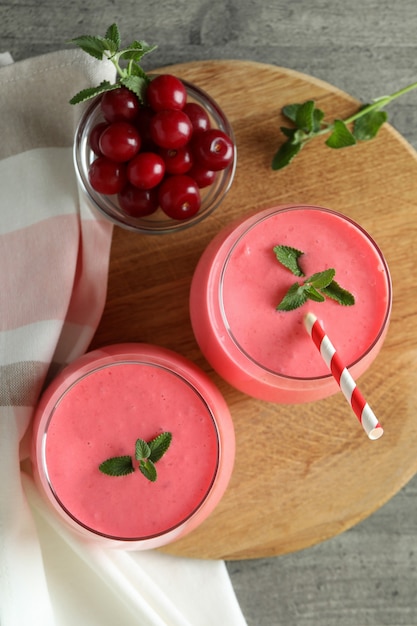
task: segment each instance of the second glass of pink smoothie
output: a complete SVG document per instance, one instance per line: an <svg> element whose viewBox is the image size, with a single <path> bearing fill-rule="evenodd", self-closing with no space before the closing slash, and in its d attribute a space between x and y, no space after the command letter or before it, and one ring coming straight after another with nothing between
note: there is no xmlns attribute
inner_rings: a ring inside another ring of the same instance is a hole
<svg viewBox="0 0 417 626"><path fill-rule="evenodd" d="M163 348L146 344L122 344L107 347L88 353L63 370L43 394L35 416L32 455L35 477L42 494L62 520L85 539L127 549L151 549L167 544L189 533L208 517L222 498L230 479L234 462L235 444L233 424L227 404L215 385L200 369L182 356ZM148 442L166 432L171 434L172 440L165 453L155 464L157 478L153 482L140 472L135 457L135 445L137 438ZM100 465L110 458L132 457L134 471L126 475L108 475L100 470Z"/></svg>
<svg viewBox="0 0 417 626"><path fill-rule="evenodd" d="M354 378L363 374L376 357L387 333L392 303L391 281L388 266L380 249L368 233L359 225L346 216L326 208L311 206L286 205L267 209L233 223L218 234L204 252L194 273L190 295L190 315L195 336L202 352L215 371L234 387L255 398L278 403L301 403L317 400L336 393L339 388L304 327L304 316L309 310L316 315ZM303 251L301 262L306 276L331 268L336 269L335 280L355 297L355 305L344 306L328 298L323 302L308 301L299 308L289 311L276 311L277 305L297 278L276 259L273 248L278 245L288 246Z"/></svg>

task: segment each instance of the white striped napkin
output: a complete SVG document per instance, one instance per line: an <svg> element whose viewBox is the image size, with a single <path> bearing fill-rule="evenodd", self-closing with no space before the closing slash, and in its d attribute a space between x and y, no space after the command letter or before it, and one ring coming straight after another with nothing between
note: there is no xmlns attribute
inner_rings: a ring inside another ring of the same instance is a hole
<svg viewBox="0 0 417 626"><path fill-rule="evenodd" d="M0 57L0 111L3 122L0 153L0 453L2 476L0 497L0 626L86 626L122 624L126 626L209 626L220 623L236 626L245 625L223 561L193 561L155 553L129 553L92 547L73 537L49 511L34 486L26 459L33 411L42 388L57 369L83 353L87 348L98 324L104 306L112 227L92 213L78 193L72 162L72 138L81 109L68 104L69 98L80 89L113 77L113 66L97 62L78 51L58 52L12 64L6 53Z"/></svg>

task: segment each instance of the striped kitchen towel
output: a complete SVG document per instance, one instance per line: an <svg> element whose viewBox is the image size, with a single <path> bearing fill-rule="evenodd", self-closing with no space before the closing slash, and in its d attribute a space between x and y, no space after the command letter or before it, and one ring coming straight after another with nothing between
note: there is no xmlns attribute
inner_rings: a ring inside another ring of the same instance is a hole
<svg viewBox="0 0 417 626"><path fill-rule="evenodd" d="M3 477L0 494L0 623L5 626L20 626L25 623L54 624L37 532L21 486L19 459L26 456L33 410L49 373L86 351L104 308L112 227L91 213L85 202L80 202L72 162L72 144L76 122L80 112L67 103L72 94L98 80L113 79L113 68L106 64L83 59L81 55L65 51L16 63L8 63L0 69L0 108L2 123L2 139L0 143L0 453Z"/></svg>
<svg viewBox="0 0 417 626"><path fill-rule="evenodd" d="M209 626L220 623L236 626L245 626L224 562L192 561L152 552L145 554L107 550L84 543L68 532L44 504L33 482L28 461L31 419L42 389L57 370L86 351L100 319L105 301L112 226L92 212L84 197L79 194L72 162L73 134L83 107L68 105L69 98L80 89L114 77L112 64L98 62L79 51L65 50L12 64L8 55L0 55L0 62L8 63L0 68L0 110L2 122L0 157L0 454L2 472L0 489L0 626L109 626L117 623L126 626Z"/></svg>

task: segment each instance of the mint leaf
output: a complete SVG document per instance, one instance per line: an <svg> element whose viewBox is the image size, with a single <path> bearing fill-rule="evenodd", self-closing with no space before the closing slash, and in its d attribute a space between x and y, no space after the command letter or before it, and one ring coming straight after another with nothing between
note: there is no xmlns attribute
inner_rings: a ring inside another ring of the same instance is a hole
<svg viewBox="0 0 417 626"><path fill-rule="evenodd" d="M144 476L149 480L153 482L155 482L157 478L157 472L154 463L149 459L145 460L147 461L141 461L139 465L139 469Z"/></svg>
<svg viewBox="0 0 417 626"><path fill-rule="evenodd" d="M356 139L347 127L344 121L340 120L334 120L333 131L329 138L325 142L327 146L336 149L338 149L351 146L356 144Z"/></svg>
<svg viewBox="0 0 417 626"><path fill-rule="evenodd" d="M321 109L315 108L313 112L313 130L314 132L318 132L321 128L323 119L325 114L324 113Z"/></svg>
<svg viewBox="0 0 417 626"><path fill-rule="evenodd" d="M293 122L296 123L297 114L299 109L302 105L298 103L293 103L295 104L290 104L283 107L282 110L283 115Z"/></svg>
<svg viewBox="0 0 417 626"><path fill-rule="evenodd" d="M330 284L322 289L323 294L339 303L340 305L347 306L351 306L355 304L355 297L351 293L340 286L337 282L333 280Z"/></svg>
<svg viewBox="0 0 417 626"><path fill-rule="evenodd" d="M133 75L132 74L127 76L120 79L120 83L127 88L137 95L140 101L144 104L145 91L149 82L150 81L144 78L145 77Z"/></svg>
<svg viewBox="0 0 417 626"><path fill-rule="evenodd" d="M296 114L295 123L298 128L308 132L312 131L314 127L314 114L315 104L313 100L309 100L301 105L298 109Z"/></svg>
<svg viewBox="0 0 417 626"><path fill-rule="evenodd" d="M135 457L137 461L140 461L144 459L148 459L151 453L150 447L147 443L147 442L142 439L138 439L136 440L135 449Z"/></svg>
<svg viewBox="0 0 417 626"><path fill-rule="evenodd" d="M292 140L294 139L294 137L296 130L295 128L281 127L280 128L281 132L288 138Z"/></svg>
<svg viewBox="0 0 417 626"><path fill-rule="evenodd" d="M295 248L288 246L282 245L278 245L273 248L273 250L278 261L295 275L300 277L305 275L302 270L298 263L298 258L303 255L303 252Z"/></svg>
<svg viewBox="0 0 417 626"><path fill-rule="evenodd" d="M289 289L284 297L281 301L276 308L277 311L290 311L300 307L306 302L308 298L306 292L305 287L298 283L294 283Z"/></svg>
<svg viewBox="0 0 417 626"><path fill-rule="evenodd" d="M99 469L101 472L110 476L124 476L134 472L134 469L131 457L126 455L127 456L123 456L113 457L108 459L99 465Z"/></svg>
<svg viewBox="0 0 417 626"><path fill-rule="evenodd" d="M360 141L365 141L373 139L377 134L380 128L386 121L388 117L386 111L372 110L356 120L353 127L353 134L356 139Z"/></svg>
<svg viewBox="0 0 417 626"><path fill-rule="evenodd" d="M87 88L79 92L69 100L70 104L77 104L85 101L103 93L117 88L120 85L114 84L112 85L109 81L102 81L99 86L95 87Z"/></svg>
<svg viewBox="0 0 417 626"><path fill-rule="evenodd" d="M117 24L113 23L107 30L105 35L105 39L108 41L112 42L113 45L116 51L120 48L121 42L121 38L119 30Z"/></svg>
<svg viewBox="0 0 417 626"><path fill-rule="evenodd" d="M335 275L335 271L332 267L321 272L314 274L307 278L305 282L311 285L317 289L321 289L329 285L333 279Z"/></svg>
<svg viewBox="0 0 417 626"><path fill-rule="evenodd" d="M109 42L105 39L101 37L91 36L81 36L70 40L70 42L76 45L81 48L84 52L100 60L102 60L105 52L109 51Z"/></svg>
<svg viewBox="0 0 417 626"><path fill-rule="evenodd" d="M287 166L297 155L300 151L303 145L302 143L292 143L292 140L288 140L288 141L282 144L279 149L275 154L272 161L272 169L277 170L281 169Z"/></svg>
<svg viewBox="0 0 417 626"><path fill-rule="evenodd" d="M309 131L317 132L321 127L321 123L324 117L324 112L318 108L315 107L314 101L308 101L303 104L296 103L284 106L282 110L283 115L293 122L299 128ZM304 121L305 116L307 121L307 129ZM283 128L280 129L286 134Z"/></svg>
<svg viewBox="0 0 417 626"><path fill-rule="evenodd" d="M306 283L304 285L304 292L308 299L310 299L317 302L325 302L325 298L313 285Z"/></svg>
<svg viewBox="0 0 417 626"><path fill-rule="evenodd" d="M148 458L155 463L165 454L169 447L171 443L172 439L172 434L169 432L164 432L159 435L152 440L148 443L150 451L149 457Z"/></svg>
<svg viewBox="0 0 417 626"><path fill-rule="evenodd" d="M151 81L150 77L147 74L141 67L139 64L133 63L130 67L130 74L127 76L139 77L143 78L144 82L145 80L148 85Z"/></svg>
<svg viewBox="0 0 417 626"><path fill-rule="evenodd" d="M138 63L145 55L155 50L158 47L155 45L150 45L143 41L134 41L127 47L120 51L120 58L127 60L133 60Z"/></svg>

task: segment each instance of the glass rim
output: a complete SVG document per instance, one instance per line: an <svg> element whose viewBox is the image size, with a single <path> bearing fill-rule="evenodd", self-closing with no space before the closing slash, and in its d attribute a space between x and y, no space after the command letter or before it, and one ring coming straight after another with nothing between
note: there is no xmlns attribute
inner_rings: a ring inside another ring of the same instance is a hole
<svg viewBox="0 0 417 626"><path fill-rule="evenodd" d="M197 387L180 373L160 363L155 363L150 360L129 358L99 365L91 367L76 378L62 391L59 390L53 395L58 396L54 401L52 406L45 418L41 420L39 428L41 434L37 436L36 453L38 465L42 470L50 493L59 507L76 525L97 537L124 543L145 542L168 535L181 528L195 516L205 503L212 492L218 476L221 464L222 447L220 433L217 419L208 403ZM178 378L194 392L204 406L215 433L217 454L216 461L211 480L205 492L199 500L197 505L183 518L175 524L159 532L147 535L130 537L121 537L97 530L77 518L65 505L59 497L54 487L48 471L47 456L46 450L48 431L55 413L59 408L60 403L64 401L66 395L81 381L100 370L125 364L136 365L143 365L161 369Z"/></svg>
<svg viewBox="0 0 417 626"><path fill-rule="evenodd" d="M278 379L296 382L321 382L332 380L333 376L330 372L319 376L307 377L300 377L283 374L269 368L255 360L240 344L233 334L230 327L225 310L223 298L223 291L225 275L232 253L248 232L273 215L280 213L301 210L299 209L324 212L328 213L349 223L361 233L374 249L384 268L387 290L387 303L384 315L377 334L368 348L358 357L346 365L347 368L352 368L363 360L373 350L380 340L389 322L392 309L392 280L387 262L380 248L371 235L359 224L353 219L339 211L315 205L294 204L268 208L257 212L248 217L244 223L237 224L237 228L245 226L234 241L221 265L218 286L218 300L221 319L228 336L237 350L254 366Z"/></svg>

